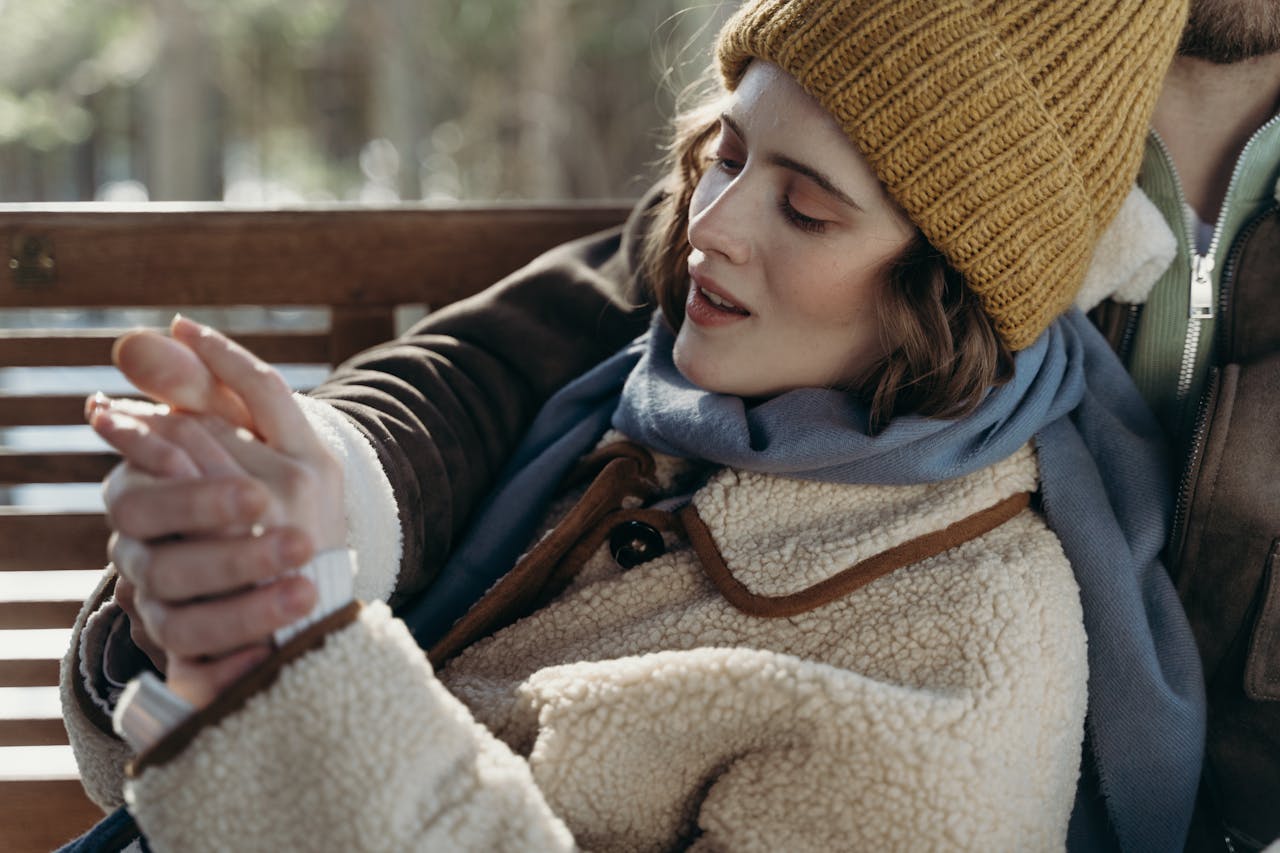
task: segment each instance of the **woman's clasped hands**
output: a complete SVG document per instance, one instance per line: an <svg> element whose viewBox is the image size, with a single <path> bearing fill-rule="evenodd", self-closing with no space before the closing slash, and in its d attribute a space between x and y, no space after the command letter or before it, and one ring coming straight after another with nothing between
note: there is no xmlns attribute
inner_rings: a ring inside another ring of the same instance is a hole
<svg viewBox="0 0 1280 853"><path fill-rule="evenodd" d="M128 379L158 404L92 396L86 406L87 419L97 433L124 457L103 483L110 536L109 556L119 574L114 597L129 616L132 639L166 675L169 688L198 708L271 653L273 632L310 613L316 593L308 579L291 573L323 550L345 546L346 532L341 464L315 434L279 372L213 329L179 316L171 326L172 338L148 331L132 332L118 340L112 358Z"/></svg>

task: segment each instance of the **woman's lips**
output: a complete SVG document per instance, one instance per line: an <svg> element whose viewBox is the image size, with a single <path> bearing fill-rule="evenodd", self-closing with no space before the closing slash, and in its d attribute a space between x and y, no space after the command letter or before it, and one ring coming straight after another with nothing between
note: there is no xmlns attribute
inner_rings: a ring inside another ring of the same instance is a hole
<svg viewBox="0 0 1280 853"><path fill-rule="evenodd" d="M686 317L696 324L704 326L713 326L729 324L751 316L750 311L736 304L708 280L696 274L691 274L691 280L685 308Z"/></svg>

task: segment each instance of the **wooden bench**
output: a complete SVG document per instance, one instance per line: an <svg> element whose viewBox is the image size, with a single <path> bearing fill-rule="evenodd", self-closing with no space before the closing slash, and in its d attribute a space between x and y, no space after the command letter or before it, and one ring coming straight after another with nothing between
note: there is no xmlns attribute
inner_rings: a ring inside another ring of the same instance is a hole
<svg viewBox="0 0 1280 853"><path fill-rule="evenodd" d="M89 373L96 386L67 388L81 368L108 365L111 342L124 327L141 319L161 326L174 309L210 318L274 364L329 366L394 334L399 316L444 305L491 284L554 244L622 222L625 205L240 211L208 206L149 206L125 210L87 204L0 206L0 250L6 266L0 273L0 851L47 851L81 832L102 815L80 788L57 704L58 665L75 615L102 567L107 531L99 505L60 507L47 488L98 482L116 459L81 428L84 396L101 384L101 373ZM75 500L95 502L93 486L81 486ZM31 445L34 431L45 444Z"/></svg>

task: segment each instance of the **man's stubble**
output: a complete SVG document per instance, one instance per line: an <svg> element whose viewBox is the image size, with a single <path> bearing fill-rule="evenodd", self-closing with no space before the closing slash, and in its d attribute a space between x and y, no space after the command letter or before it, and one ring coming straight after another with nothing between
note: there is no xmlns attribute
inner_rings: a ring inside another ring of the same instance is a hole
<svg viewBox="0 0 1280 853"><path fill-rule="evenodd" d="M1280 52L1280 0L1192 0L1189 19L1179 48L1179 54L1205 60L1218 64L1231 64L1259 56Z"/></svg>

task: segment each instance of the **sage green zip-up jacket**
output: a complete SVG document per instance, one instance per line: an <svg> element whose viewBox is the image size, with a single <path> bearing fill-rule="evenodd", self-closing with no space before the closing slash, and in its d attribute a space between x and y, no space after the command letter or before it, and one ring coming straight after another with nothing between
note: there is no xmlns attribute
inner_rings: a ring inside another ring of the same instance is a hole
<svg viewBox="0 0 1280 853"><path fill-rule="evenodd" d="M1229 189L1214 227L1215 236L1206 257L1212 257L1211 284L1201 301L1212 315L1203 319L1190 319L1194 273L1198 254L1194 234L1194 218L1186 203L1174 166L1161 140L1153 133L1149 138L1137 183L1162 213L1178 241L1177 254L1141 310L1126 348L1130 372L1181 456L1184 452L1194 425L1212 359L1216 317L1221 300L1221 284L1229 255L1243 227L1274 202L1280 175L1280 116L1275 117L1256 132L1238 159Z"/></svg>

